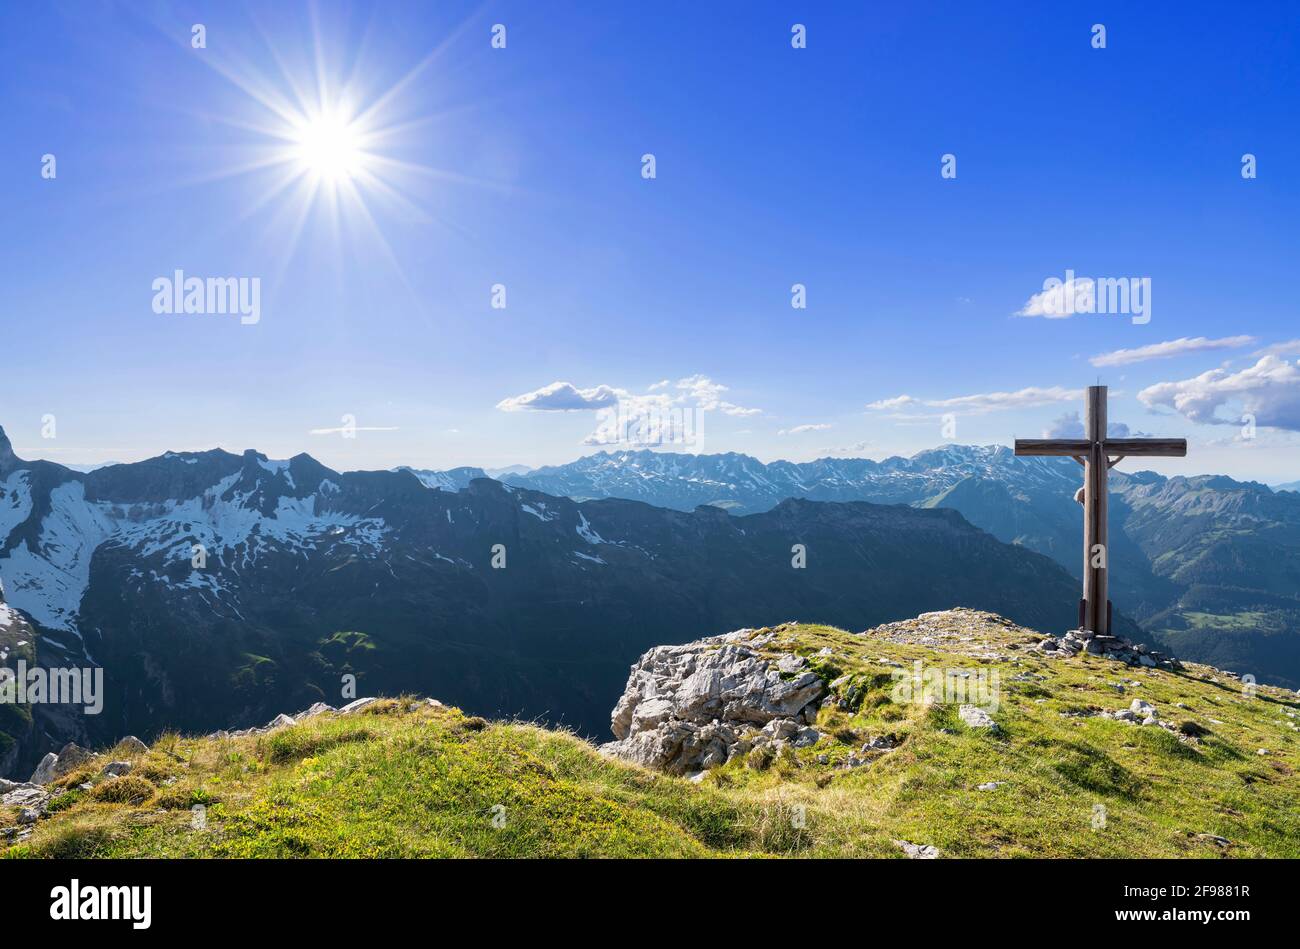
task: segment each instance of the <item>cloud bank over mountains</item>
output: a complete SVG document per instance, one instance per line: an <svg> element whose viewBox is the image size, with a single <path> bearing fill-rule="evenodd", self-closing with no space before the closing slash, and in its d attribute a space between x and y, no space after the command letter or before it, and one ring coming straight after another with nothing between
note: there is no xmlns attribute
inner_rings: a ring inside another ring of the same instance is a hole
<svg viewBox="0 0 1300 949"><path fill-rule="evenodd" d="M1242 412L1253 417L1256 425L1300 432L1300 367L1274 355L1265 355L1252 366L1236 371L1218 367L1186 380L1160 383L1142 389L1136 397L1149 408L1162 407L1172 409L1188 420L1199 424L1228 425L1243 425L1243 416L1223 416L1220 411L1227 407L1239 405Z"/></svg>
<svg viewBox="0 0 1300 949"><path fill-rule="evenodd" d="M762 415L762 409L742 406L722 398L728 387L703 375L697 374L672 382L667 379L654 383L642 394L604 384L582 389L569 382L557 381L535 390L501 400L496 407L502 411L592 411L597 413L597 428L582 440L584 445L614 444L626 440L629 432L648 444L680 444L698 430L701 412L714 412L733 417Z"/></svg>
<svg viewBox="0 0 1300 949"><path fill-rule="evenodd" d="M943 412L954 412L970 414L983 414L989 412L1046 405L1062 402L1083 399L1085 390L1054 386L1045 388L1029 387L1010 392L990 392L944 399L919 399L906 394L869 403L865 408L874 411L899 412L910 409L931 409Z"/></svg>

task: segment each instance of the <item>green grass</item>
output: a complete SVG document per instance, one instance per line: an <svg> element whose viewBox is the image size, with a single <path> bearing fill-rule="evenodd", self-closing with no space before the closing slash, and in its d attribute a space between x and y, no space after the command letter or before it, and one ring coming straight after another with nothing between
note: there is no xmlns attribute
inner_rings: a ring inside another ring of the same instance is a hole
<svg viewBox="0 0 1300 949"><path fill-rule="evenodd" d="M1123 667L1101 659L1049 660L1024 651L1033 634L1011 627L992 629L1004 656L990 663L817 626L779 627L766 653L803 653L827 679L850 674L851 708L825 708L818 723L822 742L760 762L733 761L693 783L609 760L575 736L519 723L488 723L405 699L387 700L351 716L324 715L269 735L217 740L168 736L138 757L130 778L102 779L93 767L63 780L56 813L38 823L32 838L5 851L11 857L108 856L195 857L515 857L902 856L895 839L935 845L944 857L1009 856L1300 856L1300 733L1292 729L1295 696L1268 687L1246 696L1238 683L1201 666L1180 674ZM964 726L950 705L895 701L889 667L881 658L909 666L916 659L950 668L999 670L1002 685L996 736ZM1153 702L1167 720L1193 722L1205 732L1189 743L1159 728L1061 713L1126 707L1135 696ZM871 736L893 733L901 746L852 771L835 767ZM1226 851L1203 835L1228 838ZM979 791L977 784L1004 782L994 791ZM0 826L11 826L14 816L0 811ZM828 645L835 653L829 660L814 655Z"/></svg>
<svg viewBox="0 0 1300 949"><path fill-rule="evenodd" d="M1267 614L1256 611L1248 611L1231 614L1219 614L1185 610L1180 612L1192 629L1212 629L1218 631L1254 631L1267 624L1270 618Z"/></svg>

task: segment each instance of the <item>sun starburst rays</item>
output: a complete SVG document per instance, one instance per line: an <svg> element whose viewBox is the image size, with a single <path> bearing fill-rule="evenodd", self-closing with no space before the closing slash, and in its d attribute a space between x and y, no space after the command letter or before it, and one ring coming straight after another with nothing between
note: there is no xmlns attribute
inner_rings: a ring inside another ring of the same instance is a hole
<svg viewBox="0 0 1300 949"><path fill-rule="evenodd" d="M321 275L313 246L335 265L328 268L341 281L372 255L407 288L417 309L425 308L401 262L414 255L410 244L413 228L438 232L432 240L472 241L474 228L454 219L459 202L451 192L467 189L517 193L517 185L437 166L428 160L432 149L446 141L452 154L466 112L483 108L482 100L449 99L450 83L439 81L436 65L468 27L468 21L441 38L432 51L411 58L404 69L391 70L391 55L379 51L373 21L358 39L350 39L347 25L324 31L314 11L297 43L286 43L281 33L264 29L257 16L250 17L261 48L228 48L200 59L237 93L217 108L179 107L210 127L222 126L230 133L193 150L200 163L183 176L157 182L159 189L204 187L223 181L234 199L228 215L213 225L216 230L249 232L263 258L271 294L300 267ZM377 279L379 271L361 270L361 280Z"/></svg>
<svg viewBox="0 0 1300 949"><path fill-rule="evenodd" d="M313 22L305 59L288 57L263 34L272 68L270 77L247 62L223 62L212 56L204 60L245 96L248 107L223 116L207 116L243 134L243 141L226 147L236 158L189 184L246 176L259 184L249 191L248 204L235 213L240 220L268 213L287 226L274 239L283 256L279 271L296 255L300 242L316 230L309 222L316 216L328 231L321 235L341 258L344 252L344 232L357 227L367 242L400 270L397 254L383 233L373 205L381 205L419 223L432 223L417 194L438 170L400 155L404 145L420 139L411 132L427 124L427 116L411 117L411 104L400 96L434 58L432 54L388 86L366 95L359 87L357 62L348 71L334 70L318 24Z"/></svg>

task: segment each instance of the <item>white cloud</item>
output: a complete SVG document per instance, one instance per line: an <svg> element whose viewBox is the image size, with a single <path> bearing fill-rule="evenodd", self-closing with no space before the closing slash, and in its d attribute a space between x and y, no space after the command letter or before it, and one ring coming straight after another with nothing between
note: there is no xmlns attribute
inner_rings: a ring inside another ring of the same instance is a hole
<svg viewBox="0 0 1300 949"><path fill-rule="evenodd" d="M520 411L524 410L553 411L593 410L615 404L625 392L605 385L601 385L586 389L579 389L570 383L557 381L534 391L500 401L496 407L503 411Z"/></svg>
<svg viewBox="0 0 1300 949"><path fill-rule="evenodd" d="M762 414L760 409L744 407L723 399L722 394L729 388L705 376L696 374L671 383L667 379L653 384L645 394L634 394L624 389L603 385L581 389L568 382L556 382L525 394L501 400L496 407L503 411L598 411L597 428L582 441L586 445L605 445L626 442L632 433L639 433L645 444L659 444L666 432L670 441L681 444L690 443L681 440L697 438L701 412L716 412L730 416L742 417Z"/></svg>
<svg viewBox="0 0 1300 949"><path fill-rule="evenodd" d="M909 395L904 394L896 397L876 401L867 404L866 408L870 410L895 410L916 405L922 405L921 400L915 398Z"/></svg>
<svg viewBox="0 0 1300 949"><path fill-rule="evenodd" d="M346 433L350 432L373 431L396 431L400 428L396 426L362 426L349 425L340 427L326 428L321 428L309 430L308 434L313 435L325 435Z"/></svg>
<svg viewBox="0 0 1300 949"><path fill-rule="evenodd" d="M982 414L993 411L1031 407L1083 399L1083 390L1056 386L1047 388L1029 387L1014 391L984 393L938 400L924 400L905 395L869 403L867 409L893 411L910 407L921 407L945 411L959 411L969 414Z"/></svg>
<svg viewBox="0 0 1300 949"><path fill-rule="evenodd" d="M1233 373L1223 368L1213 369L1193 378L1149 386L1138 393L1139 400L1149 407L1164 406L1171 408L1191 421L1203 424L1237 425L1242 423L1240 414L1226 418L1217 415L1219 408L1232 404L1240 406L1241 413L1253 415L1258 426L1300 431L1300 367L1273 355L1265 355L1253 366Z"/></svg>
<svg viewBox="0 0 1300 949"><path fill-rule="evenodd" d="M826 423L817 423L813 424L803 424L787 429L782 429L778 431L778 436L793 435L817 431L824 431L830 429L833 425Z"/></svg>
<svg viewBox="0 0 1300 949"><path fill-rule="evenodd" d="M1075 411L1064 414L1056 419L1049 428L1044 430L1041 437L1046 438L1083 438L1085 434L1085 427L1079 412ZM1119 438L1125 438L1130 437L1131 433L1128 425L1121 422L1108 422L1108 437Z"/></svg>
<svg viewBox="0 0 1300 949"><path fill-rule="evenodd" d="M1049 319L1064 319L1076 313L1088 313L1093 311L1094 282L1091 278L1075 277L1055 285L1031 296L1021 309L1013 315L1028 317L1043 317Z"/></svg>
<svg viewBox="0 0 1300 949"><path fill-rule="evenodd" d="M1257 357L1268 355L1282 356L1293 355L1300 355L1300 338L1270 345L1256 351L1253 355Z"/></svg>
<svg viewBox="0 0 1300 949"><path fill-rule="evenodd" d="M824 449L828 454L861 454L871 447L872 442L863 440L851 445Z"/></svg>
<svg viewBox="0 0 1300 949"><path fill-rule="evenodd" d="M1255 342L1256 338L1248 335L1240 335L1217 339L1202 337L1190 338L1186 337L1130 349L1122 349L1090 357L1090 362L1093 366L1101 367L1126 365L1155 359L1170 358L1188 353L1235 348L1246 346Z"/></svg>
<svg viewBox="0 0 1300 949"><path fill-rule="evenodd" d="M749 416L761 414L761 410L754 408L745 408L721 399L721 394L729 388L699 374L679 380L676 384L676 389L684 391L689 398L693 399L700 409L708 411L719 411L732 416Z"/></svg>

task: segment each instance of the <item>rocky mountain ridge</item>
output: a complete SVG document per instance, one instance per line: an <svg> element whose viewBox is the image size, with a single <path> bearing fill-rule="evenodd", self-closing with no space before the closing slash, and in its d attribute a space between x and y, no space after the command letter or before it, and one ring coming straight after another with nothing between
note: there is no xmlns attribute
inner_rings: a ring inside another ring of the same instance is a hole
<svg viewBox="0 0 1300 949"><path fill-rule="evenodd" d="M1209 662L1251 669L1260 680L1300 686L1300 493L1275 491L1262 484L1211 475L1168 477L1121 467L1110 472L1111 586L1115 606L1134 618L1151 638L1182 654ZM870 459L826 458L807 463L763 462L741 454L697 455L651 451L599 452L566 465L551 466L503 479L509 483L578 498L625 497L675 509L710 503L733 512L763 511L789 497L836 501L859 500L958 510L967 520L1005 542L1024 546L1053 558L1077 578L1081 571L1082 519L1073 495L1081 483L1078 465L1069 458L1018 457L1006 446L947 445L906 458Z"/></svg>

